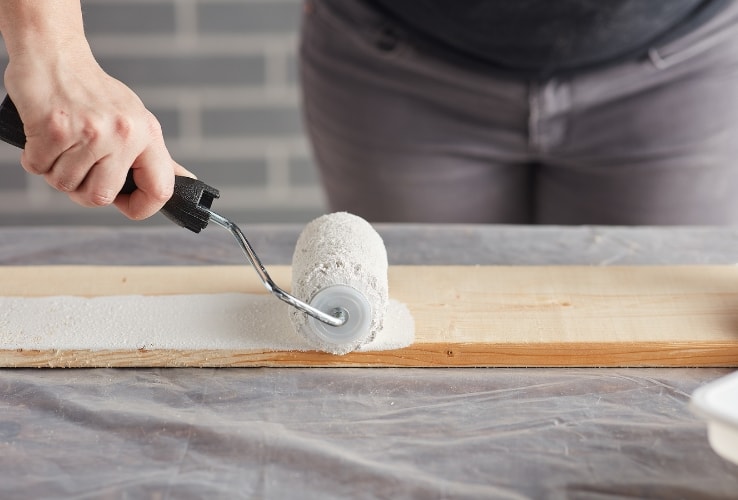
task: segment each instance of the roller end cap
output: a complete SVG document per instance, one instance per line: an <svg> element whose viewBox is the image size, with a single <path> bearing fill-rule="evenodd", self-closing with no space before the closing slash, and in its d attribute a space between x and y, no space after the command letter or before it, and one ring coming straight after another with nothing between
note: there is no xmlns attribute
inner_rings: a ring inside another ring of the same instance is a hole
<svg viewBox="0 0 738 500"><path fill-rule="evenodd" d="M336 354L344 354L353 350L365 343L371 334L372 307L366 297L356 289L347 285L332 285L321 290L310 300L310 305L330 314L334 311L342 311L347 317L345 323L340 326L330 326L310 316L307 325L310 333L314 338L315 344L320 346L322 350Z"/></svg>

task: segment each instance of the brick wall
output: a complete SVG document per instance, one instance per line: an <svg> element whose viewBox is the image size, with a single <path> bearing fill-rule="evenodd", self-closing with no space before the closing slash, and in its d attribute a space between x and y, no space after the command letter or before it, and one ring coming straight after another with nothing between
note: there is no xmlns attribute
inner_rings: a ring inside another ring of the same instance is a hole
<svg viewBox="0 0 738 500"><path fill-rule="evenodd" d="M160 120L172 157L222 192L214 206L219 213L239 222L305 222L324 212L324 203L301 124L296 66L297 35L301 10L300 0L82 0L86 31L98 61L105 70L131 87ZM19 151L1 143L0 161L3 177L0 183L0 224L133 224L112 209L82 209L47 186L43 179L26 174L18 164ZM147 224L169 224L160 214ZM4 67L8 60L3 49L0 59Z"/></svg>

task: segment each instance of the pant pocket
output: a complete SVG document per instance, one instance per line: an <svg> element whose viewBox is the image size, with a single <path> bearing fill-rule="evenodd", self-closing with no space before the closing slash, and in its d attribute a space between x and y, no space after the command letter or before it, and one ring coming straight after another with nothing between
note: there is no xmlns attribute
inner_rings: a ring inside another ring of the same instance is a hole
<svg viewBox="0 0 738 500"><path fill-rule="evenodd" d="M738 8L730 6L704 25L685 35L664 45L650 48L648 52L649 61L658 69L664 70L689 61L707 52L731 41L738 43Z"/></svg>

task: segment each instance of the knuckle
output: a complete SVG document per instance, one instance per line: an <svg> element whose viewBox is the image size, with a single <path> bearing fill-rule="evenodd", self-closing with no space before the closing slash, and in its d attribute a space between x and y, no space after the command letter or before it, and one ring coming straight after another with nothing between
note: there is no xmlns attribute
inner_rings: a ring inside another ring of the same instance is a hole
<svg viewBox="0 0 738 500"><path fill-rule="evenodd" d="M162 128L160 123L156 117L150 112L147 112L146 123L149 135L153 137L158 137L162 135Z"/></svg>
<svg viewBox="0 0 738 500"><path fill-rule="evenodd" d="M71 136L70 124L69 119L66 113L62 111L58 111L53 113L52 113L47 122L46 127L46 134L50 142L54 144L66 145Z"/></svg>
<svg viewBox="0 0 738 500"><path fill-rule="evenodd" d="M93 192L90 194L89 199L90 204L94 206L108 206L113 202L115 198L115 194L112 190L106 189L102 189Z"/></svg>
<svg viewBox="0 0 738 500"><path fill-rule="evenodd" d="M132 120L126 115L118 114L113 119L113 128L115 135L125 141L129 140L133 133L134 128Z"/></svg>
<svg viewBox="0 0 738 500"><path fill-rule="evenodd" d="M92 118L86 119L81 132L82 137L84 138L86 143L94 143L98 141L102 134L102 128L99 120Z"/></svg>
<svg viewBox="0 0 738 500"><path fill-rule="evenodd" d="M28 172L35 175L42 175L48 171L49 167L41 163L37 160L33 158L30 158L25 154L21 161L22 168Z"/></svg>
<svg viewBox="0 0 738 500"><path fill-rule="evenodd" d="M57 190L61 192L69 193L75 191L78 186L77 183L70 179L56 178L58 179L50 179L49 182L52 187Z"/></svg>

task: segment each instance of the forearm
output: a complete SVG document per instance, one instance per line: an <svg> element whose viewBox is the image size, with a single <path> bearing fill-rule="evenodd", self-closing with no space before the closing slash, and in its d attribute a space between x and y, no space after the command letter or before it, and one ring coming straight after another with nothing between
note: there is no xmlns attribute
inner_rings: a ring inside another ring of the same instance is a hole
<svg viewBox="0 0 738 500"><path fill-rule="evenodd" d="M87 46L83 27L80 0L0 0L0 32L3 37L10 58L29 52L54 52L71 47Z"/></svg>

